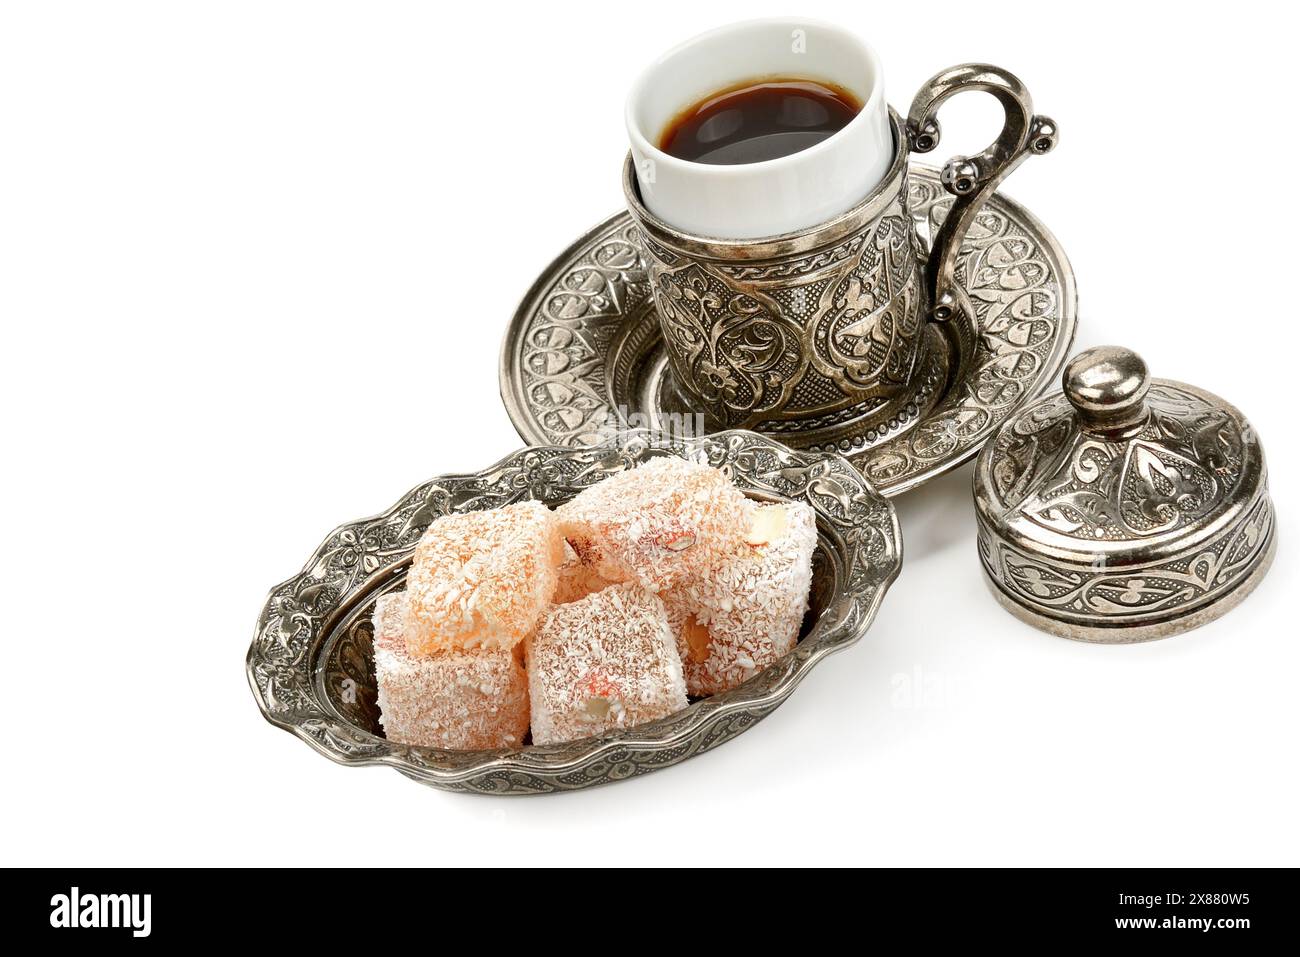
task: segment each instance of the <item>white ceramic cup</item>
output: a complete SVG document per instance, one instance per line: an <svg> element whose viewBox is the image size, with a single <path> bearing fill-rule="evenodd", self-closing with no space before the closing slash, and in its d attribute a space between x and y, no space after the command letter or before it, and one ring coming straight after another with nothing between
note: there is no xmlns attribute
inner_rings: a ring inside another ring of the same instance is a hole
<svg viewBox="0 0 1300 957"><path fill-rule="evenodd" d="M895 152L880 63L874 51L854 35L828 23L791 18L745 21L703 33L675 47L650 65L636 81L627 100L625 116L641 197L650 211L677 229L703 237L723 239L757 239L796 231L825 222L855 206L886 177ZM655 145L673 118L712 93L746 81L776 76L828 81L854 94L864 106L849 124L818 144L784 157L749 164L713 165L671 157Z"/></svg>

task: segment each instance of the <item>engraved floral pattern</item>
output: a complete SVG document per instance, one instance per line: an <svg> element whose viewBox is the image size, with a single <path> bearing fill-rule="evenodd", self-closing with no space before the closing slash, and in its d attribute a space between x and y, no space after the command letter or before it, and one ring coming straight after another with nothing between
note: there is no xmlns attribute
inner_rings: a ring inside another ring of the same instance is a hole
<svg viewBox="0 0 1300 957"><path fill-rule="evenodd" d="M651 269L655 301L660 312L671 324L666 344L679 369L686 369L695 390L708 402L721 422L734 426L784 402L802 374L807 359L791 360L799 353L800 325L785 318L777 305L756 292L739 292L718 275L694 262L675 270Z"/></svg>
<svg viewBox="0 0 1300 957"><path fill-rule="evenodd" d="M911 222L903 215L900 203L894 215L885 215L877 222L871 236L850 271L833 288L826 305L813 322L812 357L822 374L861 389L881 385L900 388L910 381L921 343L920 270Z"/></svg>
<svg viewBox="0 0 1300 957"><path fill-rule="evenodd" d="M537 425L553 444L578 446L603 441L612 410L606 393L605 360L610 340L627 315L649 306L649 284L635 229L623 214L605 221L594 240L581 242L562 256L566 264L564 271L537 296L529 328L523 331L519 346L507 359L511 369L501 374L519 384L525 405L533 412Z"/></svg>
<svg viewBox="0 0 1300 957"><path fill-rule="evenodd" d="M920 274L916 236L900 198L849 240L813 253L744 266L705 263L643 237L656 305L665 325L664 340L680 384L706 402L719 422L737 427L761 424L770 411L786 422L804 413L853 405L860 390L880 389L885 396L899 391L910 381L921 344ZM810 362L822 380L803 402L798 401ZM719 388L719 375L728 385Z"/></svg>
<svg viewBox="0 0 1300 957"><path fill-rule="evenodd" d="M1151 416L1139 432L1123 439L1110 440L1073 429L1074 412L1062 396L1038 405L1016 418L998 435L991 448L990 472L999 501L1039 526L1088 540L1131 540L1187 526L1205 514L1237 482L1241 474L1244 438L1240 424L1227 412L1187 390L1168 383L1156 383L1147 398Z"/></svg>
<svg viewBox="0 0 1300 957"><path fill-rule="evenodd" d="M1225 532L1188 555L1172 561L1108 572L1104 568L1095 572L1050 564L995 538L981 525L979 536L980 556L990 577L1023 604L1049 617L1073 617L1087 625L1100 618L1135 626L1182 608L1206 604L1239 585L1256 567L1272 541L1274 518L1270 499L1265 492L1249 510L1245 519L1228 527Z"/></svg>
<svg viewBox="0 0 1300 957"><path fill-rule="evenodd" d="M775 709L820 659L857 641L866 631L901 564L901 542L894 510L844 458L795 451L753 433L725 432L704 438L673 440L632 431L613 444L576 450L552 446L526 449L481 472L440 477L418 486L384 513L336 528L296 576L275 587L266 601L247 658L247 677L262 714L327 756L344 764L386 764L421 782L442 788L480 793L522 794L575 789L623 779L677 763L740 734ZM615 472L657 455L685 455L726 471L747 493L805 501L817 511L819 531L811 625L792 653L732 691L696 702L684 711L649 725L565 745L496 752L453 752L397 744L377 735L368 615L378 594L398 586L417 539L435 517L533 498L555 503Z"/></svg>

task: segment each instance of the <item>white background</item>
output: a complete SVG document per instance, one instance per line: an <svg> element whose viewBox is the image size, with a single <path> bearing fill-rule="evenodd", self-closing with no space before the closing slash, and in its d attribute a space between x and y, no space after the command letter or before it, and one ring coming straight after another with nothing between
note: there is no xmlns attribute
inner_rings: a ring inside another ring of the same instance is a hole
<svg viewBox="0 0 1300 957"><path fill-rule="evenodd" d="M0 316L3 329L6 723L3 860L16 864L836 862L871 864L1297 864L1296 631L1296 413L1295 172L1294 33L1279 4L926 3L797 3L798 13L843 22L880 50L896 108L936 69L983 58L1018 72L1063 132L1056 153L1024 164L1007 188L1055 231L1075 265L1082 299L1079 347L1113 341L1141 351L1156 374L1200 384L1238 404L1264 436L1281 523L1279 558L1256 594L1223 620L1182 638L1135 647L1097 647L1050 638L1014 621L986 595L976 561L967 467L897 502L907 547L904 571L863 642L817 669L773 717L720 750L669 771L585 793L513 801L440 794L384 769L339 768L261 719L245 681L243 659L266 590L295 571L334 524L377 511L431 474L481 467L520 445L497 395L497 348L508 317L538 271L572 239L620 205L623 94L641 65L689 34L736 18L788 12L764 1L618 3L5 3L0 16ZM944 153L973 151L991 137L997 106L971 96L946 109Z"/></svg>

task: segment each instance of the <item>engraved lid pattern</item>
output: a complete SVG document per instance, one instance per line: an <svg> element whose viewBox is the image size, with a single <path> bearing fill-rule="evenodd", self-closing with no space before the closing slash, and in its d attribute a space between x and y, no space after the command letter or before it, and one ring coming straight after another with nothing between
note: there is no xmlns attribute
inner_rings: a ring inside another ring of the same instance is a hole
<svg viewBox="0 0 1300 957"><path fill-rule="evenodd" d="M1010 423L992 443L991 479L997 500L1027 521L1087 542L1126 541L1191 525L1225 502L1240 480L1244 438L1242 424L1229 413L1188 390L1170 383L1153 385L1148 395L1149 418L1135 434L1120 438L1078 430L1075 409L1063 394L1030 409Z"/></svg>
<svg viewBox="0 0 1300 957"><path fill-rule="evenodd" d="M1188 385L1150 377L1140 356L1119 347L1101 347L1083 352L1068 364L1063 379L1064 391L1040 400L1009 419L979 456L974 479L981 560L1000 600L1047 630L1100 641L1130 641L1183 631L1180 620L1226 597L1266 568L1273 546L1273 516L1262 449L1255 433L1237 410L1211 394Z"/></svg>

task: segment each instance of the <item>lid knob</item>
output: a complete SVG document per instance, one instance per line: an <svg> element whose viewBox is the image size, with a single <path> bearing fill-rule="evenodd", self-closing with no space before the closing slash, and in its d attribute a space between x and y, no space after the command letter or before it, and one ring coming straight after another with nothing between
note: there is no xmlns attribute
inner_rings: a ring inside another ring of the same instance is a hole
<svg viewBox="0 0 1300 957"><path fill-rule="evenodd" d="M1151 380L1145 362L1133 351L1118 346L1100 346L1082 352L1069 362L1063 374L1063 387L1065 395L1077 411L1084 428L1094 431L1112 432L1125 430L1144 422L1147 415L1146 398Z"/></svg>

